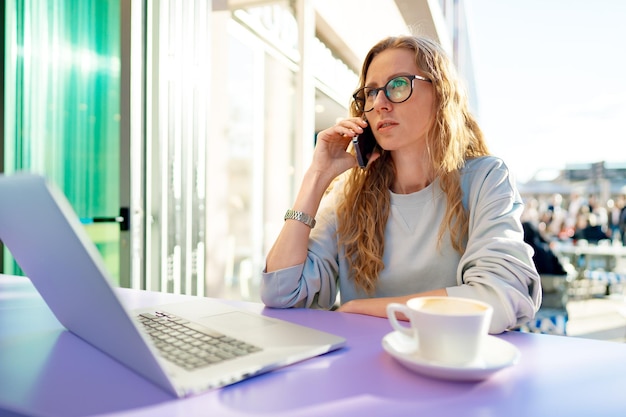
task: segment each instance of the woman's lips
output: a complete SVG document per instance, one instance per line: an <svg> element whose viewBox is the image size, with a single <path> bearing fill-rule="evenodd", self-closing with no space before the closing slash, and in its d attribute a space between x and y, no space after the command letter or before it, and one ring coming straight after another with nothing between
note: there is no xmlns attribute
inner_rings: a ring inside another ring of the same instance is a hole
<svg viewBox="0 0 626 417"><path fill-rule="evenodd" d="M388 120L382 120L376 125L376 129L379 131L383 131L388 128L394 126L398 124L396 122Z"/></svg>

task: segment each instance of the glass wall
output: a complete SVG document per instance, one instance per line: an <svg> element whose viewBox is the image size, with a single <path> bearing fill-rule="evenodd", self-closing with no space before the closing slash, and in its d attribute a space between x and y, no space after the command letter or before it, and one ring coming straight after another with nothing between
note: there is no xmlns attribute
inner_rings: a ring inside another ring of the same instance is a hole
<svg viewBox="0 0 626 417"><path fill-rule="evenodd" d="M253 299L257 298L260 275L264 260L264 242L267 231L266 216L278 204L283 213L292 196L295 87L295 65L241 25L232 20L227 12L215 29L228 33L227 41L215 39L212 59L225 65L213 67L211 122L207 161L207 294L234 298ZM282 214L276 217L282 223Z"/></svg>
<svg viewBox="0 0 626 417"><path fill-rule="evenodd" d="M299 184L296 166L301 158L301 147L314 148L315 130L307 137L300 138L296 131L296 112L301 108L297 94L297 78L300 62L297 42L298 27L295 15L288 2L277 2L272 5L234 11L225 25L229 42L214 43L213 62L225 62L224 68L213 65L212 100L213 133L209 140L207 204L209 216L207 228L207 294L257 300L261 274L265 256L282 227L285 210L293 203ZM346 117L350 94L357 85L357 75L334 56L323 43L315 38L311 53L317 64L313 71L316 89L316 103L309 103L308 110L314 113L316 130L332 126L337 117ZM219 162L216 155L225 155L225 162ZM223 164L221 170L216 170L216 164ZM217 25L213 30L222 33Z"/></svg>
<svg viewBox="0 0 626 417"><path fill-rule="evenodd" d="M138 21L133 20L133 30L139 32L138 39L145 44L132 51L132 59L141 60L145 49L145 61L131 67L131 75L145 72L145 100L137 99L138 109L131 109L131 144L145 143L146 167L137 162L131 169L133 179L144 178L145 190L138 186L132 197L140 202L134 208L145 221L145 236L137 233L136 238L144 241L136 243L136 248L146 247L132 262L141 262L145 253L145 289L193 295L205 295L206 193L211 190L206 184L206 155L211 152L208 130L213 120L209 106L210 99L211 57L210 50L211 28L211 3L203 0L158 0L132 3L145 5L145 17L142 11L137 13ZM143 155L134 155L138 159Z"/></svg>
<svg viewBox="0 0 626 417"><path fill-rule="evenodd" d="M120 48L119 1L79 0L34 1L22 0L7 0L5 4L4 133L4 170L8 173L25 170L44 174L64 192L78 214L88 226L89 232L103 255L112 274L118 277L119 224L92 223L93 218L116 217L120 212L119 194ZM5 256L4 273L20 273L9 256Z"/></svg>

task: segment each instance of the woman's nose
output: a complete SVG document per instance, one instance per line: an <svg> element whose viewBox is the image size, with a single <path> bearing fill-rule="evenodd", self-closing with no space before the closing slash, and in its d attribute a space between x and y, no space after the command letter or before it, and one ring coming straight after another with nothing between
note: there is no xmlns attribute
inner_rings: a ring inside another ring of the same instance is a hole
<svg viewBox="0 0 626 417"><path fill-rule="evenodd" d="M376 96L374 100L373 107L373 108L388 109L391 104L390 100L387 97L384 90L378 90Z"/></svg>

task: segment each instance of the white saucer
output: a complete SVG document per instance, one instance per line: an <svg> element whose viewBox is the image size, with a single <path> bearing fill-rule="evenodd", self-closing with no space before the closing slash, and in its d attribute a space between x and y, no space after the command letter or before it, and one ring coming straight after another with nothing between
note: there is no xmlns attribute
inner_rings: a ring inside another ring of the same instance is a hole
<svg viewBox="0 0 626 417"><path fill-rule="evenodd" d="M479 358L470 364L462 366L452 366L434 362L420 357L419 351L414 351L414 345L410 338L399 332L395 331L386 335L382 341L383 349L407 368L418 373L435 378L460 381L477 381L485 379L500 370L513 365L519 361L521 355L517 347L505 341L493 336L487 336L484 346Z"/></svg>

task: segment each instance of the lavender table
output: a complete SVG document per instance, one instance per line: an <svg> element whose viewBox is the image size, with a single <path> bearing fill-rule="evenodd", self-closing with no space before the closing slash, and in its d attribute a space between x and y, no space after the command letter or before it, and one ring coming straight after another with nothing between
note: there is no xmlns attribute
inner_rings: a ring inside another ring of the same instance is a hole
<svg viewBox="0 0 626 417"><path fill-rule="evenodd" d="M347 348L266 374L235 385L183 400L177 400L62 328L27 279L0 275L0 416L66 416L107 415L120 417L231 416L415 416L419 415L454 416L626 416L624 389L626 385L626 345L567 337L510 332L497 336L519 347L522 355L519 364L498 372L483 382L451 382L427 378L407 370L381 348L381 339L392 330L385 319L331 312L306 310L269 310L258 304L234 303L248 309L341 335L347 339ZM120 293L129 308L178 300L184 296L120 289Z"/></svg>

